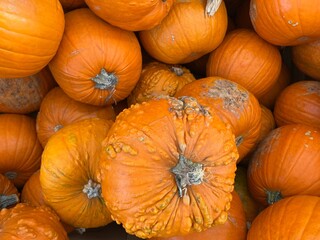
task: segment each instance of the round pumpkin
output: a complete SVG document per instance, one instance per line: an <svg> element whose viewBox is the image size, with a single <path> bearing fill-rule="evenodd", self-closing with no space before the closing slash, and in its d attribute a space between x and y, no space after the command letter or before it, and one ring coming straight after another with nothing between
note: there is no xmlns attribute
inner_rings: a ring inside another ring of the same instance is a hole
<svg viewBox="0 0 320 240"><path fill-rule="evenodd" d="M215 49L220 44L224 37L227 29L227 13L223 1L216 12L213 16L208 16L205 14L206 2L205 0L193 0L187 1L181 0L177 0L166 17L160 24L149 30L140 31L139 36L141 44L150 56L161 62L169 64L181 64L188 63L199 58Z"/></svg>
<svg viewBox="0 0 320 240"><path fill-rule="evenodd" d="M196 98L199 102L202 105L209 108L209 110L214 112L225 122L231 125L231 127L236 138L236 143L239 154L238 163L246 156L246 154L252 150L259 138L261 121L261 109L258 101L253 94L252 94L239 84L220 77L207 77L192 82L186 85L176 93L175 97L188 96Z"/></svg>
<svg viewBox="0 0 320 240"><path fill-rule="evenodd" d="M274 111L274 116L277 126L282 126L288 124L300 123L320 128L320 81L312 81L304 80L292 84L286 87L280 94L276 101Z"/></svg>
<svg viewBox="0 0 320 240"><path fill-rule="evenodd" d="M265 41L252 30L241 28L232 31L228 33L219 47L210 53L206 68L207 76L219 76L230 80L240 84L257 97L258 99L269 90L276 81L280 73L281 65L281 56L279 50L274 46Z"/></svg>
<svg viewBox="0 0 320 240"><path fill-rule="evenodd" d="M315 170L320 168L320 133L319 128L315 128L310 126L299 124L290 124L274 129L268 135L259 145L253 155L249 163L248 172L248 187L253 197L263 205L272 204L280 199L295 195L300 195L304 194L320 196L320 172Z"/></svg>
<svg viewBox="0 0 320 240"><path fill-rule="evenodd" d="M302 1L298 0L271 0L267 1L263 0L251 0L250 5L250 18L256 32L264 39L272 44L282 46L292 46L301 44L311 42L320 38L320 20L318 16L319 14L319 2L316 0L306 0Z"/></svg>
<svg viewBox="0 0 320 240"><path fill-rule="evenodd" d="M10 0L2 0L0 8L0 34L1 38L0 43L0 78L16 78L27 77L37 73L47 65L57 52L64 30L64 14L59 0L36 0L30 1Z"/></svg>
<svg viewBox="0 0 320 240"><path fill-rule="evenodd" d="M209 112L192 97L175 98L171 97L165 97L134 105L120 113L102 144L100 165L102 194L114 220L122 225L128 233L142 238L179 236L198 231L202 231L215 225L226 222L231 201L238 153L230 126L224 124L214 112Z"/></svg>
<svg viewBox="0 0 320 240"><path fill-rule="evenodd" d="M134 89L128 97L128 105L130 106L131 104L140 103L147 101L155 97L163 95L174 96L176 92L182 88L186 84L196 80L192 73L186 67L179 65L174 65L166 64L158 62L151 62L143 66L140 78Z"/></svg>
<svg viewBox="0 0 320 240"><path fill-rule="evenodd" d="M64 35L62 39L56 55L48 65L55 79L59 85L67 95L76 100L85 103L95 105L110 105L127 97L133 89L139 79L142 67L142 58L140 45L136 36L133 32L120 29L105 22L87 8L82 8L71 11L64 15L66 22Z"/></svg>
<svg viewBox="0 0 320 240"><path fill-rule="evenodd" d="M17 188L21 188L27 180L34 172L40 168L41 155L43 150L36 134L36 123L34 119L26 115L14 114L0 114L0 137L1 141L0 148L0 172L13 182Z"/></svg>
<svg viewBox="0 0 320 240"><path fill-rule="evenodd" d="M20 195L17 189L13 183L6 177L2 174L0 174L0 210L4 208L7 208L12 206L19 202L19 195Z"/></svg>
<svg viewBox="0 0 320 240"><path fill-rule="evenodd" d="M50 137L58 131L65 126L70 124L81 120L95 117L110 120L115 120L116 113L111 105L107 106L96 106L88 104L83 103L75 100L69 97L60 87L56 87L49 92L44 98L41 104L40 109L37 115L36 122L36 127L37 135L42 146L44 147Z"/></svg>
<svg viewBox="0 0 320 240"><path fill-rule="evenodd" d="M58 217L54 211L50 208L46 206L33 207L33 206L23 203L21 203L10 209L2 209L0 212L0 239L3 240L13 240L11 239L28 240L32 239L39 240L68 240L67 234L60 222Z"/></svg>
<svg viewBox="0 0 320 240"><path fill-rule="evenodd" d="M249 230L247 238L249 240L273 240L294 239L298 240L307 239L320 239L319 223L320 219L320 198L313 196L294 196L280 201L267 208L257 216Z"/></svg>
<svg viewBox="0 0 320 240"><path fill-rule="evenodd" d="M50 138L43 152L40 173L40 183L46 204L53 208L57 213L62 221L77 228L92 228L106 225L112 221L109 212L101 195L101 186L97 175L100 167L98 162L101 149L101 143L114 121L96 118L91 118L70 124L60 130Z"/></svg>

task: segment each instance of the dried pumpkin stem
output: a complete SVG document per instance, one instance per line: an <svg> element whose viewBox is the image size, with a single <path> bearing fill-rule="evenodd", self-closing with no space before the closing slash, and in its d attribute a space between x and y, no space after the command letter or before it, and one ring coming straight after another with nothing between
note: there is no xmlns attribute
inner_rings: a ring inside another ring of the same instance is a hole
<svg viewBox="0 0 320 240"><path fill-rule="evenodd" d="M169 69L176 74L178 76L182 76L184 72L182 68L178 66L173 66Z"/></svg>
<svg viewBox="0 0 320 240"><path fill-rule="evenodd" d="M204 174L203 165L199 163L195 163L189 160L182 155L180 155L178 164L173 168L172 167L171 172L175 174L175 178L178 189L179 195L179 197L182 197L186 195L187 191L187 186L192 185L197 185L202 183Z"/></svg>
<svg viewBox="0 0 320 240"><path fill-rule="evenodd" d="M269 205L273 204L278 201L282 199L283 198L280 192L281 191L268 191L266 192L267 196L267 202Z"/></svg>
<svg viewBox="0 0 320 240"><path fill-rule="evenodd" d="M17 175L18 175L17 172L9 171L3 174L10 180L12 180L16 179Z"/></svg>
<svg viewBox="0 0 320 240"><path fill-rule="evenodd" d="M219 8L222 2L222 0L207 0L206 9L206 14L209 16L213 16Z"/></svg>
<svg viewBox="0 0 320 240"><path fill-rule="evenodd" d="M236 142L236 146L239 147L243 141L244 140L243 136L238 136L238 138L237 136L235 140Z"/></svg>
<svg viewBox="0 0 320 240"><path fill-rule="evenodd" d="M17 194L6 195L0 194L0 209L6 208L19 202L19 196L18 198Z"/></svg>
<svg viewBox="0 0 320 240"><path fill-rule="evenodd" d="M94 77L90 79L97 84L94 87L102 90L108 90L112 92L115 88L118 82L118 80L117 76L113 73L109 73L103 68L102 68L99 74L98 74Z"/></svg>
<svg viewBox="0 0 320 240"><path fill-rule="evenodd" d="M101 185L98 183L93 182L91 179L89 179L87 184L85 186L84 184L83 193L87 194L87 197L90 199L97 197L100 197L101 195Z"/></svg>

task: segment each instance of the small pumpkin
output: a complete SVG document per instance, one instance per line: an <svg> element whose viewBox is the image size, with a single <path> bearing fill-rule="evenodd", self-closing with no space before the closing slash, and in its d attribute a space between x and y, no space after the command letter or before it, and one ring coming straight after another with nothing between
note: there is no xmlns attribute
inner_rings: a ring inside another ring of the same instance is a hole
<svg viewBox="0 0 320 240"><path fill-rule="evenodd" d="M19 198L20 195L17 188L15 186L9 179L2 174L0 174L0 210L4 208L7 208L13 206L20 201Z"/></svg>

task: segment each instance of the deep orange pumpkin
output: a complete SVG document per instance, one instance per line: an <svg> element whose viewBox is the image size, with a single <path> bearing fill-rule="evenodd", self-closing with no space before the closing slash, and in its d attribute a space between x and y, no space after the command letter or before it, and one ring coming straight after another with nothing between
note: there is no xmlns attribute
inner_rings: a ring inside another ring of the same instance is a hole
<svg viewBox="0 0 320 240"><path fill-rule="evenodd" d="M64 31L64 14L59 0L35 0L31 1L9 0L2 0L0 7L0 59L0 78L14 78L27 77L37 73L46 66L56 53Z"/></svg>
<svg viewBox="0 0 320 240"><path fill-rule="evenodd" d="M94 105L110 105L127 97L132 90L139 79L142 66L142 58L140 45L136 36L133 32L123 30L113 26L105 22L97 16L90 10L86 8L82 8L71 11L65 14L66 25L64 35L56 55L49 64L50 69L56 81L66 94L72 98L78 101Z"/></svg>
<svg viewBox="0 0 320 240"><path fill-rule="evenodd" d="M15 186L9 179L2 174L0 174L0 210L3 208L7 208L12 206L19 202L19 195L20 195L17 188Z"/></svg>

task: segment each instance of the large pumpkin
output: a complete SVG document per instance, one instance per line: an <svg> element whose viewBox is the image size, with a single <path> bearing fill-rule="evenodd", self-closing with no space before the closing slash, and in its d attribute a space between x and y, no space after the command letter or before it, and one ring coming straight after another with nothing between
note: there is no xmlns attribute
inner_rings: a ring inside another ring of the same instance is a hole
<svg viewBox="0 0 320 240"><path fill-rule="evenodd" d="M166 17L160 24L150 30L140 31L139 34L140 40L142 45L149 55L158 61L170 64L181 64L190 62L199 58L215 49L220 44L224 37L227 29L227 13L224 3L222 2L217 11L213 16L208 16L205 14L206 2L205 0L193 0L187 1L181 0L177 0Z"/></svg>
<svg viewBox="0 0 320 240"><path fill-rule="evenodd" d="M20 195L17 189L13 183L6 177L2 174L0 174L0 209L9 207L19 202L19 195Z"/></svg>
<svg viewBox="0 0 320 240"><path fill-rule="evenodd" d="M252 94L239 84L220 77L207 77L192 82L186 85L180 90L176 94L177 97L186 96L190 96L196 98L199 102L202 105L209 108L209 110L215 112L226 123L230 124L236 138L236 143L239 154L238 163L246 156L246 154L252 150L259 138L261 121L261 109L259 103L253 94Z"/></svg>
<svg viewBox="0 0 320 240"><path fill-rule="evenodd" d="M101 148L101 143L113 122L107 120L96 118L92 118L76 122L65 127L51 137L48 142L43 152L40 171L40 183L46 204L53 208L57 213L63 222L78 228L92 228L106 225L112 221L108 210L101 195L101 189L97 174L100 167L98 162Z"/></svg>
<svg viewBox="0 0 320 240"><path fill-rule="evenodd" d="M27 180L34 172L40 168L41 155L43 150L36 134L36 123L34 119L26 115L14 114L0 114L0 137L1 141L0 148L0 173L4 174L8 178L14 183L16 187L21 188Z"/></svg>
<svg viewBox="0 0 320 240"><path fill-rule="evenodd" d="M64 31L64 14L59 0L35 0L31 1L9 0L1 0L0 11L0 20L0 78L14 78L27 77L38 72L46 66L56 53Z"/></svg>
<svg viewBox="0 0 320 240"><path fill-rule="evenodd" d="M275 45L284 46L290 46L302 44L316 40L320 38L320 20L318 16L319 14L319 4L318 0L303 0L305 1L295 0L251 0L250 5L250 15L251 21L256 32L267 41Z"/></svg>
<svg viewBox="0 0 320 240"><path fill-rule="evenodd" d="M252 30L239 28L228 33L219 47L210 53L206 68L207 76L219 76L238 83L244 87L258 98L258 99L269 90L276 81L280 73L281 67L281 56L279 50L274 46L265 41Z"/></svg>
<svg viewBox="0 0 320 240"><path fill-rule="evenodd" d="M189 97L176 98L168 97L133 105L128 109L119 114L102 145L102 156L100 161L102 194L114 220L122 224L128 233L142 238L178 236L197 231L202 231L215 225L224 223L227 219L227 215L232 197L233 186L238 155L234 136L229 126L225 125L214 112L210 113L193 98Z"/></svg>
<svg viewBox="0 0 320 240"><path fill-rule="evenodd" d="M50 69L56 81L66 94L75 100L94 105L107 105L122 100L127 97L132 90L139 79L142 66L142 58L140 45L136 36L133 32L120 29L105 22L93 13L87 8L82 8L68 12L65 16L66 23L64 35L56 55L49 64Z"/></svg>
<svg viewBox="0 0 320 240"><path fill-rule="evenodd" d="M280 199L291 196L304 194L320 196L320 171L316 171L320 168L320 133L319 128L315 128L310 126L299 124L290 124L274 129L268 135L258 146L250 161L248 171L248 186L251 193L254 198L264 205L272 204Z"/></svg>

